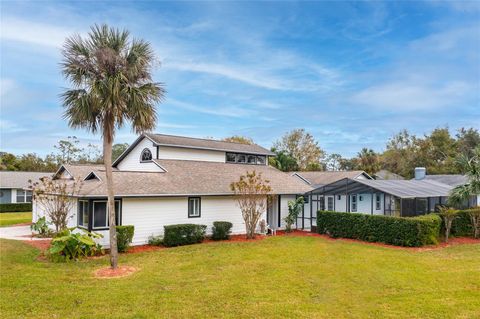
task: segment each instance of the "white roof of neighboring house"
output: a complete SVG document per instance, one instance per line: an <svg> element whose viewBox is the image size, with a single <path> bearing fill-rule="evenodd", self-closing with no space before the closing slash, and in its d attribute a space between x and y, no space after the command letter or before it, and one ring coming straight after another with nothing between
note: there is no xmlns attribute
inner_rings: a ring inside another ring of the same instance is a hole
<svg viewBox="0 0 480 319"><path fill-rule="evenodd" d="M347 178L355 179L363 176L367 179L372 179L366 172L359 170L355 170L353 171L305 171L293 172L292 176L295 176L301 179L314 188L332 183L342 179Z"/></svg>
<svg viewBox="0 0 480 319"><path fill-rule="evenodd" d="M0 188L15 188L20 189L25 188L29 186L29 179L33 182L38 181L42 177L48 176L52 176L54 173L44 172L34 172L12 171L0 171Z"/></svg>
<svg viewBox="0 0 480 319"><path fill-rule="evenodd" d="M113 168L114 190L115 196L136 196L140 197L151 196L178 196L201 195L232 195L233 193L230 188L231 183L239 180L240 176L253 171L261 173L263 178L269 181L273 194L302 194L313 189L297 178L266 165L252 165L197 161L173 160L154 160L167 172L143 172L123 171ZM83 179L93 171L99 179L93 178L85 181L79 195L96 197L107 196L106 186L105 171L103 167L96 165L63 165L64 169L74 176Z"/></svg>

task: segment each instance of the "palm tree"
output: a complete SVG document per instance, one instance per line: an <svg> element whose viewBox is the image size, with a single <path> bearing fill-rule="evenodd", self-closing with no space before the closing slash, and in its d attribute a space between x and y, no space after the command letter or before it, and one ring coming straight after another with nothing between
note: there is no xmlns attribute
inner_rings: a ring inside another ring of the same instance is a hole
<svg viewBox="0 0 480 319"><path fill-rule="evenodd" d="M65 108L64 117L72 128L83 128L92 133L101 133L103 140L103 158L105 167L108 197L110 248L110 262L113 269L117 267L118 256L115 223L114 195L112 173L112 146L116 130L128 123L132 124L132 130L137 134L152 130L155 126L156 120L156 104L163 99L165 92L161 84L153 82L151 74L154 61L154 53L149 43L143 40L130 38L129 31L110 28L106 25L94 25L86 38L77 35L67 38L62 51L63 59L61 65L63 74L73 87L65 90L61 96Z"/></svg>
<svg viewBox="0 0 480 319"><path fill-rule="evenodd" d="M459 165L462 169L467 177L468 181L466 184L457 186L451 191L448 201L449 205L460 208L465 202L469 200L472 196L480 194L480 147L478 147L473 151L473 155L470 159L467 155L461 155L458 160Z"/></svg>

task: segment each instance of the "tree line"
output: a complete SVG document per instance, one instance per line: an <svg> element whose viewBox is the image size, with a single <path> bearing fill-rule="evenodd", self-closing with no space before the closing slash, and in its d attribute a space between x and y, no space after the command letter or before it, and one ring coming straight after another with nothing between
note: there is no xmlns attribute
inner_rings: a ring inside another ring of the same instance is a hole
<svg viewBox="0 0 480 319"><path fill-rule="evenodd" d="M320 146L319 142L309 133L302 129L295 129L285 134L273 144L271 149L277 156L269 158L269 164L283 171L322 171L363 170L372 175L383 169L407 178L413 177L414 167L426 167L429 174L456 174L463 173L462 167L458 162L459 156L463 154L468 157L473 156L474 149L480 147L480 134L478 130L473 128L461 128L453 136L448 128L438 128L427 134L418 137L405 129L392 137L386 142L385 151L377 152L368 148L362 148L355 157L345 158L337 153L327 154ZM74 136L70 136L66 139L59 140L54 147L55 151L43 157L34 153L30 153L17 156L13 154L4 152L0 154L0 170L54 172L62 163L95 164L103 164L103 158L98 146L93 143L81 148L79 139ZM254 144L253 138L236 135L222 139L226 141L247 144ZM118 143L113 145L112 156L112 162L129 147L128 143Z"/></svg>
<svg viewBox="0 0 480 319"><path fill-rule="evenodd" d="M10 153L4 152L0 152L0 170L21 171L50 172L55 172L61 164L103 164L103 156L98 145L89 143L84 147L80 147L80 140L75 136L68 136L67 139L59 140L53 147L55 151L43 157L35 153L29 153L18 156ZM119 143L113 145L112 154L112 160L114 160L129 147L127 143Z"/></svg>

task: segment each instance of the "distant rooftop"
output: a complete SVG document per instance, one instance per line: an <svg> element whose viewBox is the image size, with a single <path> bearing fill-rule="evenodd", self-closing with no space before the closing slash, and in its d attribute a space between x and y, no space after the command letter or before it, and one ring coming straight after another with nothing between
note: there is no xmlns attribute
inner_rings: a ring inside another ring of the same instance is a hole
<svg viewBox="0 0 480 319"><path fill-rule="evenodd" d="M256 144L251 144L253 145L231 142L227 142L218 140L197 138L186 137L162 134L156 134L148 133L144 135L153 140L158 145L200 149L215 150L231 152L239 152L243 153L265 155L274 156L275 154L268 150Z"/></svg>
<svg viewBox="0 0 480 319"><path fill-rule="evenodd" d="M426 175L423 180L427 180L439 182L445 184L452 186L456 186L461 185L468 183L468 179L465 175L453 174L446 174L444 175Z"/></svg>
<svg viewBox="0 0 480 319"><path fill-rule="evenodd" d="M362 176L367 179L371 179L371 177L362 170L356 170L352 171L303 171L295 172L291 175L296 175L305 181L305 182L313 187L317 187L329 184L345 178L349 178L354 179Z"/></svg>
<svg viewBox="0 0 480 319"><path fill-rule="evenodd" d="M54 173L44 172L35 172L13 171L0 171L0 188L17 188L21 189L29 186L29 179L33 182L38 181L41 177L45 177L47 176L51 177Z"/></svg>

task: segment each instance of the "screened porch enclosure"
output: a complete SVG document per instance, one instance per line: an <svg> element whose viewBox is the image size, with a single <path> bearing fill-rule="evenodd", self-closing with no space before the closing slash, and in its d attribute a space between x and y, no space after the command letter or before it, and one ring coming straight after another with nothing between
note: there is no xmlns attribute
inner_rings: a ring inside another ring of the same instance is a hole
<svg viewBox="0 0 480 319"><path fill-rule="evenodd" d="M375 215L398 216L408 217L422 215L435 211L439 205L445 204L451 188L450 186L428 181L404 180L361 180L345 178L334 183L322 186L304 195L308 198L308 204L305 205L301 218L305 225L305 219L309 220L306 224L313 228L316 224L316 212L319 210L328 210L340 212L355 212Z"/></svg>

